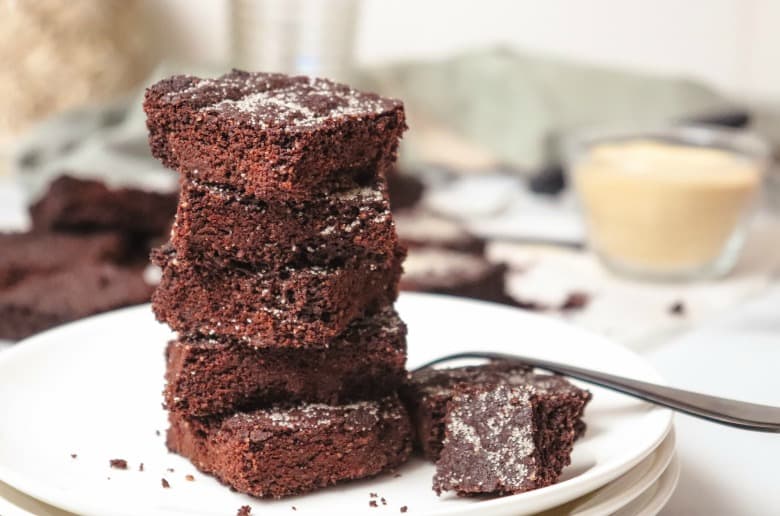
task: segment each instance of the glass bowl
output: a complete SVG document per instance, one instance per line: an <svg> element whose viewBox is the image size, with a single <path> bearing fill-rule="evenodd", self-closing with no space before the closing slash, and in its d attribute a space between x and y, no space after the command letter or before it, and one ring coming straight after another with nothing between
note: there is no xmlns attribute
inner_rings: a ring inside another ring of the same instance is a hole
<svg viewBox="0 0 780 516"><path fill-rule="evenodd" d="M645 278L676 280L718 277L730 272L738 260L745 238L748 221L755 206L770 156L768 146L758 137L748 132L707 126L674 126L629 131L611 130L587 132L566 141L564 152L568 172L583 210L590 246L607 267L617 272Z"/></svg>

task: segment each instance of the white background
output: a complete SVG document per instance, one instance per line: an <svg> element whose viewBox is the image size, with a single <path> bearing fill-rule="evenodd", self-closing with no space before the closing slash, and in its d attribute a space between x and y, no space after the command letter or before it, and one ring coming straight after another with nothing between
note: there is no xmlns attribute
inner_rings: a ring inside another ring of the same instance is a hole
<svg viewBox="0 0 780 516"><path fill-rule="evenodd" d="M371 63L410 57L442 57L473 46L504 45L520 49L537 51L598 64L614 65L663 74L683 75L703 79L728 93L753 99L780 101L780 0L544 0L362 0L357 55L360 62ZM146 0L164 21L166 38L173 55L193 61L223 63L229 54L228 31L229 0Z"/></svg>

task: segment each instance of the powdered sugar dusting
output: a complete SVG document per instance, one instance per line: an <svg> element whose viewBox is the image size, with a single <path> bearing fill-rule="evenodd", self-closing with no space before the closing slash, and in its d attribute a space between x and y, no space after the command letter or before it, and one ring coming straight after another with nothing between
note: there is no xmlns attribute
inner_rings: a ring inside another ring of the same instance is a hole
<svg viewBox="0 0 780 516"><path fill-rule="evenodd" d="M185 89L171 93L168 99L177 100L189 100L204 112L225 113L247 121L261 129L271 127L311 128L328 120L354 116L370 116L388 111L399 105L398 101L384 99L376 95L363 93L343 85L324 79L312 79L304 77L289 77L278 74L249 73L234 71L219 78L197 80Z"/></svg>
<svg viewBox="0 0 780 516"><path fill-rule="evenodd" d="M444 445L439 465L446 465L446 470L440 467L437 471L437 484L444 488L459 488L464 485L473 491L489 492L512 491L535 477L536 464L531 401L532 390L526 387L501 385L495 388L471 393L466 393L454 398L448 415Z"/></svg>

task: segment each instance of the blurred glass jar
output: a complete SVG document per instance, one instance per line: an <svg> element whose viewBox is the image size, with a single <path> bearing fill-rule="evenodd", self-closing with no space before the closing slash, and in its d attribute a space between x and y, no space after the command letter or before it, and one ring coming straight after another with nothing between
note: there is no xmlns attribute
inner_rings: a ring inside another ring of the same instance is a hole
<svg viewBox="0 0 780 516"><path fill-rule="evenodd" d="M565 150L568 169L584 212L590 246L610 269L635 276L656 279L693 279L723 276L731 271L738 259L744 243L749 217L756 203L769 158L768 148L762 140L746 132L703 126L683 126L627 132L605 132L588 134L569 140Z"/></svg>
<svg viewBox="0 0 780 516"><path fill-rule="evenodd" d="M352 69L358 9L358 0L232 0L232 42L233 62L238 67L253 70L325 77L338 80L348 80Z"/></svg>

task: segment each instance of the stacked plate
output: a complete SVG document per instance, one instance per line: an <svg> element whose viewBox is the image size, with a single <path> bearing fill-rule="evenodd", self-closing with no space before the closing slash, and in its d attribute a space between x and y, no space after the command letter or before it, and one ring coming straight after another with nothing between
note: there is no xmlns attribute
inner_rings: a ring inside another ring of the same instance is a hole
<svg viewBox="0 0 780 516"><path fill-rule="evenodd" d="M167 329L155 322L148 307L135 307L91 318L43 333L0 353L0 404L3 408L0 442L0 514L78 514L209 515L235 514L240 506L250 505L253 514L297 514L320 514L337 509L339 514L366 514L370 501L383 500L371 513L420 514L631 514L656 514L672 495L679 473L670 411L597 387L587 386L595 395L586 413L588 432L576 445L571 462L559 484L523 494L492 499L466 499L453 496L437 497L430 488L434 465L415 459L396 473L278 501L260 501L230 491L210 477L198 473L188 461L167 452L164 444L165 414L161 407L164 345L170 336ZM662 380L641 357L612 342L556 320L497 305L430 295L402 294L397 308L409 326L409 367L441 355L474 349L530 355L654 382ZM110 468L112 458L128 461L127 470Z"/></svg>

